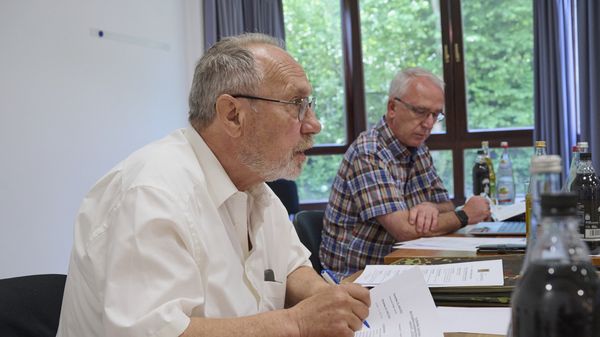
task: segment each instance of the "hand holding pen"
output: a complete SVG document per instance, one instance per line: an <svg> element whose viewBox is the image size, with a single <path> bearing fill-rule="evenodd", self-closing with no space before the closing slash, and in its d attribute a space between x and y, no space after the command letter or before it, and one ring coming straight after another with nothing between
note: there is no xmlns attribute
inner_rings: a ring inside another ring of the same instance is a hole
<svg viewBox="0 0 600 337"><path fill-rule="evenodd" d="M336 277L331 271L327 269L323 269L321 272L321 275L326 282L332 285L339 285L340 283L338 279ZM363 323L367 328L371 328L366 320L365 321L364 319Z"/></svg>

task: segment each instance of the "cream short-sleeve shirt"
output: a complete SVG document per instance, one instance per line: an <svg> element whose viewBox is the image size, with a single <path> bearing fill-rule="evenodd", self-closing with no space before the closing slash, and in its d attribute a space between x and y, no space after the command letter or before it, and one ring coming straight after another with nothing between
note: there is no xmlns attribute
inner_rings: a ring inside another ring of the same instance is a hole
<svg viewBox="0 0 600 337"><path fill-rule="evenodd" d="M282 204L264 183L244 192L238 191L217 159L196 131L189 126L135 152L100 179L85 198L76 219L74 241L57 337L104 336L179 336L187 327L191 316L212 317L238 317L283 308L287 276L300 266L310 266L308 250L301 244Z"/></svg>

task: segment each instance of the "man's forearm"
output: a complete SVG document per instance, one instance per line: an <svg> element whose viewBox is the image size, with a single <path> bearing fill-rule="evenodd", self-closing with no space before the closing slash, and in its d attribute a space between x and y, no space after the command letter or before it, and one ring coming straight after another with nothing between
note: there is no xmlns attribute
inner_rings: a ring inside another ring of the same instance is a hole
<svg viewBox="0 0 600 337"><path fill-rule="evenodd" d="M298 327L287 309L282 309L245 317L233 318L214 318L192 317L190 323L184 332L180 337L211 337L215 336L226 337L236 337L240 336L251 337L299 337L299 332Z"/></svg>
<svg viewBox="0 0 600 337"><path fill-rule="evenodd" d="M335 336L350 336L362 327L362 322L368 315L368 308L370 304L369 291L356 284L346 284L338 286L327 285L310 267L300 267L289 275L287 288L286 302L300 301L290 308L271 311L250 316L235 318L210 318L192 317L189 325L181 337L199 337L218 336L231 337L236 336L259 337L291 337L312 336L316 337Z"/></svg>
<svg viewBox="0 0 600 337"><path fill-rule="evenodd" d="M286 307L290 307L328 287L328 285L316 272L313 268L303 266L294 271L287 277L286 296L285 303Z"/></svg>
<svg viewBox="0 0 600 337"><path fill-rule="evenodd" d="M429 233L427 233L423 236L436 236L446 234L460 229L460 221L454 212L454 208L450 211L447 211L439 214L438 219L438 225L436 229Z"/></svg>
<svg viewBox="0 0 600 337"><path fill-rule="evenodd" d="M440 213L449 212L454 211L455 207L452 201L445 201L447 202L437 203L435 204Z"/></svg>
<svg viewBox="0 0 600 337"><path fill-rule="evenodd" d="M415 239L424 236L433 236L442 235L456 230L460 228L460 221L454 213L454 209L452 206L451 210L438 214L438 226L432 231L424 234L418 233L415 226L409 223L408 218L408 211L399 211L381 216L377 217L377 221L384 226L389 233L398 241L405 241Z"/></svg>

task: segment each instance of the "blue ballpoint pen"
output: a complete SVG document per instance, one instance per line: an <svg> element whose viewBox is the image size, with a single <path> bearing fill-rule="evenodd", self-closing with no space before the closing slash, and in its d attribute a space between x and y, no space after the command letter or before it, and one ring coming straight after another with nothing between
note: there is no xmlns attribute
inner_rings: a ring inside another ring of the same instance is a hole
<svg viewBox="0 0 600 337"><path fill-rule="evenodd" d="M339 281L336 277L331 271L327 269L323 269L321 272L321 276L325 279L324 280L330 284L337 285L341 284L340 283ZM366 320L364 320L363 323L366 327L370 329L370 326Z"/></svg>

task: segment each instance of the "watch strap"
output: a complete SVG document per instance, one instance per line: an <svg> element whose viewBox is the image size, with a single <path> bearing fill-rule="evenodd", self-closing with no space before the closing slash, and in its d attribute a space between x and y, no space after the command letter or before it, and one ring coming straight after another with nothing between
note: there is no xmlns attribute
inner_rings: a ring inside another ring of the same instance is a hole
<svg viewBox="0 0 600 337"><path fill-rule="evenodd" d="M457 217L460 221L461 228L465 227L468 223L469 220L467 214L462 210L457 210L459 211L455 211L455 213Z"/></svg>

